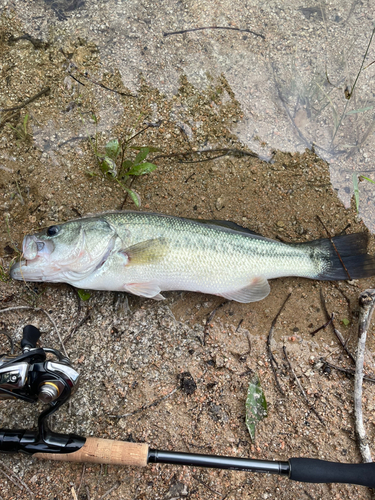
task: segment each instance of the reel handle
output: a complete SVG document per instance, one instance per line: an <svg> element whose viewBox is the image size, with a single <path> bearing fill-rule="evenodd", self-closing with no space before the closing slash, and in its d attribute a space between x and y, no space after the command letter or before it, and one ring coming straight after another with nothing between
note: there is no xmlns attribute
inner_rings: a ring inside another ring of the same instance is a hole
<svg viewBox="0 0 375 500"><path fill-rule="evenodd" d="M36 344L39 339L41 335L41 333L38 328L32 325L26 325L23 329L23 337L21 341L21 347L22 349L27 348L36 348Z"/></svg>

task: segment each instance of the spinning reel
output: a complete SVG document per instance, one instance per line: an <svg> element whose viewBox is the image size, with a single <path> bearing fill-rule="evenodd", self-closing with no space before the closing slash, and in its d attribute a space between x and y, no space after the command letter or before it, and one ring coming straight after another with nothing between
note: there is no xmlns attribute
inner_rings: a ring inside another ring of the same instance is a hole
<svg viewBox="0 0 375 500"><path fill-rule="evenodd" d="M29 454L40 452L53 453L68 453L81 448L85 440L79 436L59 434L53 432L48 428L47 419L65 403L74 392L77 386L79 375L72 367L68 358L64 356L57 350L49 348L37 348L36 344L41 334L37 328L31 325L26 325L23 330L23 337L21 341L22 353L17 355L0 355L0 400L13 399L18 399L31 403L39 401L50 405L40 414L38 420L37 431L0 429L0 452L23 452ZM47 359L47 354L51 354L55 359Z"/></svg>

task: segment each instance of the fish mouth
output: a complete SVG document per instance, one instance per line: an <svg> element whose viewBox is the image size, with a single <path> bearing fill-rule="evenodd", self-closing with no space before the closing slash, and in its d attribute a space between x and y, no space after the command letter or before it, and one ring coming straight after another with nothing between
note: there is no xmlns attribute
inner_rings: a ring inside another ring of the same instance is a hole
<svg viewBox="0 0 375 500"><path fill-rule="evenodd" d="M23 251L22 255L23 259L13 264L10 270L11 279L33 281L44 281L44 270L49 256L54 251L54 244L50 241L43 241L39 239L34 235L29 235L24 238L23 243Z"/></svg>

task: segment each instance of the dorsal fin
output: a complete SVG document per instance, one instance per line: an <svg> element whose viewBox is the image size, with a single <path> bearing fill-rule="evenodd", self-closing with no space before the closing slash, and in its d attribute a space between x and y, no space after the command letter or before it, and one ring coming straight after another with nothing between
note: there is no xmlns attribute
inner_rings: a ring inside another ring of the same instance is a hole
<svg viewBox="0 0 375 500"><path fill-rule="evenodd" d="M257 236L261 236L260 234L243 227L231 221L219 220L215 220L193 219L187 219L199 223L204 224L210 226L216 227L220 227L226 229L228 229L239 232L253 235Z"/></svg>

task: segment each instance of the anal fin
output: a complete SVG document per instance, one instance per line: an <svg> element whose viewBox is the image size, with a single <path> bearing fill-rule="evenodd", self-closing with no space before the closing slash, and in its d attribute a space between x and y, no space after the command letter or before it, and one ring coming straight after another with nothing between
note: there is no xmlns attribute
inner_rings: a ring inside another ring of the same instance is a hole
<svg viewBox="0 0 375 500"><path fill-rule="evenodd" d="M256 277L252 279L249 285L243 288L218 294L219 295L228 299L236 301L242 303L247 303L259 301L265 298L269 294L270 290L270 286L266 278L260 277Z"/></svg>
<svg viewBox="0 0 375 500"><path fill-rule="evenodd" d="M160 293L161 291L160 287L156 284L152 282L145 282L143 283L131 283L124 285L124 291L131 293L135 295L144 297L148 298L152 298L156 300L163 300L164 298Z"/></svg>

